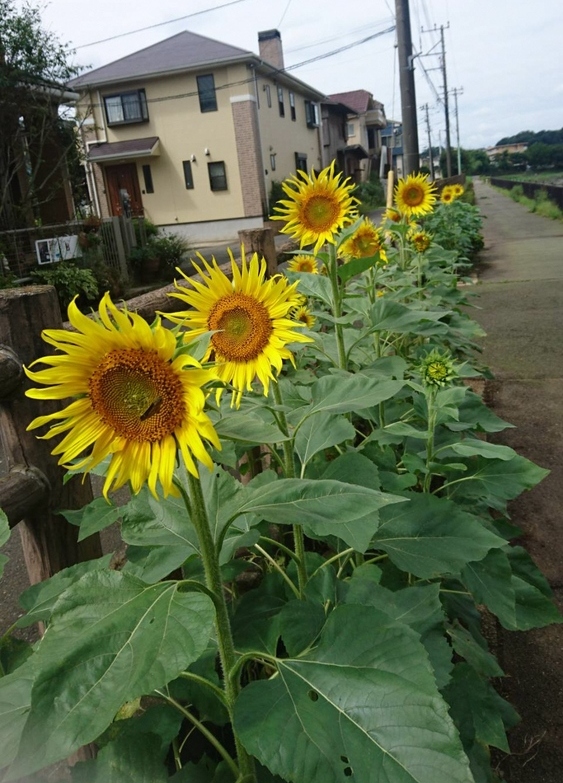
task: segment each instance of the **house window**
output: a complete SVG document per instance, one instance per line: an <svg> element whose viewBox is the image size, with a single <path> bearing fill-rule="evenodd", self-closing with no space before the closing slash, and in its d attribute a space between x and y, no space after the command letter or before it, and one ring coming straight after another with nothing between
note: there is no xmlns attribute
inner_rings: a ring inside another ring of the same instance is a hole
<svg viewBox="0 0 563 783"><path fill-rule="evenodd" d="M355 127L354 123L347 123L346 128L346 130L347 138L354 137L355 135Z"/></svg>
<svg viewBox="0 0 563 783"><path fill-rule="evenodd" d="M148 121L148 113L145 93L144 89L137 90L104 97L104 102L107 121L108 125L135 123Z"/></svg>
<svg viewBox="0 0 563 783"><path fill-rule="evenodd" d="M322 121L323 135L323 146L330 146L331 140L331 129L330 122L328 117L323 117Z"/></svg>
<svg viewBox="0 0 563 783"><path fill-rule="evenodd" d="M142 166L142 170L144 181L145 193L150 194L154 193L154 189L151 169L150 165L147 164Z"/></svg>
<svg viewBox="0 0 563 783"><path fill-rule="evenodd" d="M194 187L191 162L189 161L183 161L183 168L185 184L186 189L193 189Z"/></svg>
<svg viewBox="0 0 563 783"><path fill-rule="evenodd" d="M307 172L307 154L303 153L295 152L295 166L297 171L301 170L302 171Z"/></svg>
<svg viewBox="0 0 563 783"><path fill-rule="evenodd" d="M279 112L280 117L284 117L285 115L283 88L279 86L278 85L277 89Z"/></svg>
<svg viewBox="0 0 563 783"><path fill-rule="evenodd" d="M198 93L201 112L217 111L217 104L216 93L213 74L197 76Z"/></svg>
<svg viewBox="0 0 563 783"><path fill-rule="evenodd" d="M227 190L227 184L225 164L222 160L217 162L208 162L208 169L210 185L212 191L222 191Z"/></svg>
<svg viewBox="0 0 563 783"><path fill-rule="evenodd" d="M290 113L292 121L296 121L295 97L293 92L289 92Z"/></svg>
<svg viewBox="0 0 563 783"><path fill-rule="evenodd" d="M272 105L271 96L271 92L270 85L266 84L262 86L264 91L265 91L267 100L267 104L270 109Z"/></svg>
<svg viewBox="0 0 563 783"><path fill-rule="evenodd" d="M305 100L305 112L307 127L311 128L315 128L319 126L319 121L318 108L317 104L311 101Z"/></svg>

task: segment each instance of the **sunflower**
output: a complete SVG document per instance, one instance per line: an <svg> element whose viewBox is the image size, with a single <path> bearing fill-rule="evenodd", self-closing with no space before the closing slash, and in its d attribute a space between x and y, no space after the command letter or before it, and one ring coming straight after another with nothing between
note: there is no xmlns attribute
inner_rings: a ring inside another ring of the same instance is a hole
<svg viewBox="0 0 563 783"><path fill-rule="evenodd" d="M202 278L202 283L183 275L193 290L176 283L177 292L169 294L185 303L191 309L166 315L173 321L187 327L184 338L187 342L202 334L213 331L204 362L213 355L219 379L234 386L233 405L238 407L243 391L251 391L253 379L258 378L267 396L270 380L275 380L273 369L279 374L284 358L293 361L293 354L284 346L292 342L310 342L311 338L305 336L294 330L298 324L289 318L290 311L301 304L301 296L296 290L298 283L289 284L286 278L279 276L265 280L266 262L255 253L248 263L243 250L240 270L230 250L232 281L221 271L214 258L212 266L199 254L208 275L193 263Z"/></svg>
<svg viewBox="0 0 563 783"><path fill-rule="evenodd" d="M453 379L457 377L457 372L452 359L451 355L448 351L442 352L436 349L434 349L425 356L417 367L418 372L421 374L423 382L426 386L433 387L444 387L450 385Z"/></svg>
<svg viewBox="0 0 563 783"><path fill-rule="evenodd" d="M401 212L399 210L392 207L388 207L385 211L383 217L388 220L392 222L397 223L401 222L402 218Z"/></svg>
<svg viewBox="0 0 563 783"><path fill-rule="evenodd" d="M138 314L118 310L106 292L99 305L99 319L92 320L81 313L73 300L68 309L68 319L76 331L44 330L43 339L61 352L36 360L51 367L39 371L25 370L30 380L50 387L28 389L27 396L37 399L74 399L63 410L35 418L27 428L31 430L47 424L52 424L44 439L66 434L51 453L60 456L59 464L67 466L83 454L82 460L71 467L88 472L111 454L103 490L104 496L130 481L133 492L137 493L146 481L154 496L158 480L166 495L173 490L172 482L176 455L179 448L188 471L197 476L194 457L212 469L212 462L204 445L204 439L220 449L218 438L204 410L206 395L202 387L217 376L213 371L204 369L192 358L184 354L176 357L176 337L171 331L162 327L158 319L151 328Z"/></svg>
<svg viewBox="0 0 563 783"><path fill-rule="evenodd" d="M416 216L425 214L431 212L436 199L435 192L435 187L432 183L428 182L427 175L417 174L409 174L406 179L400 179L395 189L395 201L399 210L409 216Z"/></svg>
<svg viewBox="0 0 563 783"><path fill-rule="evenodd" d="M454 191L452 186L446 185L442 190L440 197L441 202L444 204L451 204L455 200L455 196Z"/></svg>
<svg viewBox="0 0 563 783"><path fill-rule="evenodd" d="M407 238L418 253L424 253L430 246L432 239L431 235L424 231L418 228L410 231L407 235Z"/></svg>
<svg viewBox="0 0 563 783"><path fill-rule="evenodd" d="M294 320L301 323L309 329L313 327L316 321L315 317L306 306L300 306L293 311L292 312L292 316Z"/></svg>
<svg viewBox="0 0 563 783"><path fill-rule="evenodd" d="M307 255L301 254L292 257L288 263L287 268L288 270L298 272L305 272L314 274L318 274L319 270L319 265L315 257Z"/></svg>
<svg viewBox="0 0 563 783"><path fill-rule="evenodd" d="M464 191L464 190L463 186L459 183L454 183L452 186L455 198L458 198L463 195Z"/></svg>
<svg viewBox="0 0 563 783"><path fill-rule="evenodd" d="M351 195L355 187L354 183L348 184L349 178L341 182L342 173L334 173L334 160L329 166L321 171L318 175L313 172L309 176L306 172L300 171L281 185L288 198L279 201L280 206L274 208L282 214L272 216L272 220L283 220L287 224L280 230L300 241L300 246L314 244L314 253L318 252L325 242L335 243L334 235L342 228L355 220L357 216L355 206L360 202Z"/></svg>
<svg viewBox="0 0 563 783"><path fill-rule="evenodd" d="M347 259L370 258L379 253L381 263L387 263L387 257L384 246L384 237L382 231L375 226L368 218L364 218L357 230L343 243L340 249L341 254Z"/></svg>

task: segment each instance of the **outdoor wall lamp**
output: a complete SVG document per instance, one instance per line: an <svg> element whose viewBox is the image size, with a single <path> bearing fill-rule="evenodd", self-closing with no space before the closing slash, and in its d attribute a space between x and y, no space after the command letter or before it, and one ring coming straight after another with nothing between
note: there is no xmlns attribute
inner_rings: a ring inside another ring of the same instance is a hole
<svg viewBox="0 0 563 783"><path fill-rule="evenodd" d="M204 153L206 156L210 156L210 152L209 148L204 148Z"/></svg>

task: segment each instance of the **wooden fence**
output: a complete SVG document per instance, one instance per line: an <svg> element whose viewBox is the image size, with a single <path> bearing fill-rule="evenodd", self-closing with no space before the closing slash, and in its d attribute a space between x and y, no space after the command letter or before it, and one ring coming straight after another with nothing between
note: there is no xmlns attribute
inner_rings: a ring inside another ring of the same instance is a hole
<svg viewBox="0 0 563 783"><path fill-rule="evenodd" d="M11 527L18 525L22 539L24 555L31 585L43 580L60 570L83 561L100 557L102 552L98 533L78 543L78 528L69 524L57 511L81 508L92 500L93 495L89 477L76 476L64 483L65 472L50 453L54 442L38 439L35 431L27 432L27 426L37 416L50 414L65 407L65 401L31 399L25 396L26 389L33 385L26 377L23 368L52 350L41 338L43 329L60 329L64 327L55 290L52 286L30 286L0 291L0 447L6 459L7 471L0 479L0 506L6 514ZM140 313L147 321L153 321L156 311L171 311L177 308L177 301L166 295L173 287L169 286L128 301L128 309ZM257 252L267 259L269 274L273 274L277 266L275 247L271 228L240 232L240 238L249 252Z"/></svg>

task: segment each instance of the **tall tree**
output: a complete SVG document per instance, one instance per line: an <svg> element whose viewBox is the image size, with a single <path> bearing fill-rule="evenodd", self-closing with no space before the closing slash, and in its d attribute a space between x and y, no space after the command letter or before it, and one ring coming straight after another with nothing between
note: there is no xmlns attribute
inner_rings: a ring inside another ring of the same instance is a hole
<svg viewBox="0 0 563 783"><path fill-rule="evenodd" d="M27 4L20 9L15 6L14 0L0 0L0 228L10 228L40 220L66 198L66 158L70 146L74 145L75 134L68 132L69 117L60 108L66 94L64 85L77 72L77 68L69 64L70 51L51 33L43 29L39 8Z"/></svg>

